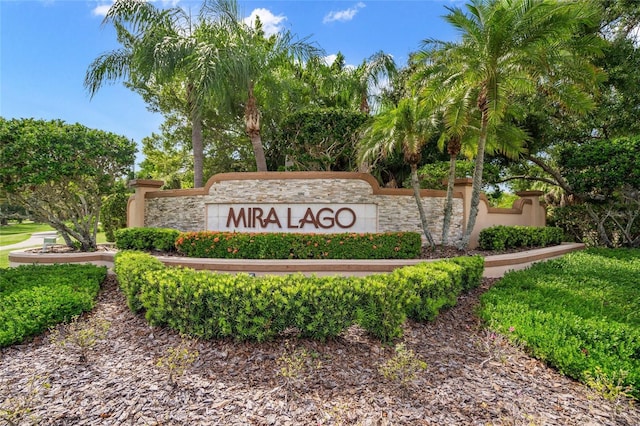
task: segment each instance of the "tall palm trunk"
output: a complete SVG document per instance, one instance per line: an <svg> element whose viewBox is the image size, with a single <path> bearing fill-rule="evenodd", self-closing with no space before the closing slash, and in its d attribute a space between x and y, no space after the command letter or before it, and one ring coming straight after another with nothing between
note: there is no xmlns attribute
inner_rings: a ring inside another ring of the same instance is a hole
<svg viewBox="0 0 640 426"><path fill-rule="evenodd" d="M479 208L480 195L482 184L482 179L484 163L484 155L486 146L488 131L488 113L487 90L485 85L478 98L478 106L481 112L481 125L479 137L472 184L472 191L469 216L463 236L458 245L458 249L464 249L468 246L475 224Z"/></svg>
<svg viewBox="0 0 640 426"><path fill-rule="evenodd" d="M198 115L192 113L192 142L193 148L194 170L194 187L197 188L203 187L204 183L203 178L203 163L204 151L202 131L202 121Z"/></svg>
<svg viewBox="0 0 640 426"><path fill-rule="evenodd" d="M194 167L194 188L198 188L203 187L204 183L203 176L204 172L203 167L204 149L202 127L202 119L194 98L194 89L192 84L187 84L187 93L188 105L190 113L190 118L192 130L192 143Z"/></svg>
<svg viewBox="0 0 640 426"><path fill-rule="evenodd" d="M450 158L450 163L448 179L446 200L444 212L442 236L441 243L443 246L447 246L449 242L448 237L450 227L453 203L453 193L456 174L456 160L461 148L461 142L458 137L454 137L449 140L447 148Z"/></svg>
<svg viewBox="0 0 640 426"><path fill-rule="evenodd" d="M249 86L247 104L245 108L245 125L246 131L251 141L256 161L257 171L267 171L266 159L261 140L260 129L260 113L257 106L257 101L254 94L254 83L250 82Z"/></svg>
<svg viewBox="0 0 640 426"><path fill-rule="evenodd" d="M428 228L428 224L426 216L422 202L420 194L420 187L417 172L417 163L411 163L411 181L414 193L414 197L416 201L423 230L423 232L431 249L434 248L435 244L430 232Z"/></svg>
<svg viewBox="0 0 640 426"><path fill-rule="evenodd" d="M368 100L366 90L365 92L361 94L360 111L361 112L368 115L370 111L370 108Z"/></svg>

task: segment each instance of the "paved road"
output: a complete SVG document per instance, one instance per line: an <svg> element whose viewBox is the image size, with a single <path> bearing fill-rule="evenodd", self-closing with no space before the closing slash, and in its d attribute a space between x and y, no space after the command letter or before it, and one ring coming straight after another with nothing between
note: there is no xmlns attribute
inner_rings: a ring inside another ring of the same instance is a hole
<svg viewBox="0 0 640 426"><path fill-rule="evenodd" d="M54 231L47 231L43 232L32 233L29 239L16 244L6 245L0 246L0 250L14 250L18 249L31 247L42 246L44 237L52 237L58 234Z"/></svg>

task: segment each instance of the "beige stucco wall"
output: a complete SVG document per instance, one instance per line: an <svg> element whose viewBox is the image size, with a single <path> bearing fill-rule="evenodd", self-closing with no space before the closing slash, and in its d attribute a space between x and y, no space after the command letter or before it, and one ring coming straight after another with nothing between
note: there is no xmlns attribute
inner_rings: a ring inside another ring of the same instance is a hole
<svg viewBox="0 0 640 426"><path fill-rule="evenodd" d="M339 172L268 172L264 173L230 173L213 176L201 189L157 191L157 181L149 181L152 188L142 189L147 181L141 181L128 205L129 226L166 227L187 231L207 230L206 206L211 203L229 204L234 203L337 203L376 204L378 214L378 232L399 231L422 231L417 207L411 190L381 188L370 174ZM492 209L482 201L476 231L472 237L472 247L477 243L477 235L482 228L495 224L527 224L544 225L544 208L539 205L536 198L535 204L528 200L517 200L525 209ZM446 195L445 191L423 190L421 194L423 206L429 222L429 229L437 244L441 241L442 217ZM452 222L449 235L450 242L459 239L468 215L468 206L464 196L470 189L470 183L466 180L457 181L454 196ZM530 220L534 210L536 219L542 213L543 223Z"/></svg>

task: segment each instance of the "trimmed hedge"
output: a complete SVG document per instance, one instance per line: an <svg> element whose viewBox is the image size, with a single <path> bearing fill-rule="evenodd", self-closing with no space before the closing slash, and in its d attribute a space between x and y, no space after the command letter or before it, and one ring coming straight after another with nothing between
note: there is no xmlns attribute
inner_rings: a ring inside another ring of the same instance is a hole
<svg viewBox="0 0 640 426"><path fill-rule="evenodd" d="M126 298L128 307L134 312L140 311L142 307L139 297L142 285L144 281L142 277L144 273L148 271L164 269L164 264L154 257L141 252L129 251L117 252L114 258L114 271L118 277L119 285ZM126 261L119 261L119 257L125 257Z"/></svg>
<svg viewBox="0 0 640 426"><path fill-rule="evenodd" d="M137 227L135 228L127 228L116 230L115 233L116 247L121 250L135 250L150 251L155 250L169 252L175 251L175 244L176 240L180 234L178 230L166 228L149 228Z"/></svg>
<svg viewBox="0 0 640 426"><path fill-rule="evenodd" d="M410 259L417 258L420 254L422 242L420 234L413 232L383 233L301 234L291 233L239 233L204 231L182 233L176 230L161 228L127 228L116 231L116 247L123 250L160 251L177 251L182 255L189 257L208 258L275 259Z"/></svg>
<svg viewBox="0 0 640 426"><path fill-rule="evenodd" d="M402 259L415 258L419 256L422 244L420 234L411 232L370 234L364 233L316 234L274 233L237 233L204 231L204 232L181 233L176 242L178 252L189 257L214 258L273 259Z"/></svg>
<svg viewBox="0 0 640 426"><path fill-rule="evenodd" d="M402 335L402 325L408 316L420 320L433 319L442 307L453 306L462 289L478 286L485 262L479 256L462 260L446 260L401 268L390 274L379 274L360 278L350 277L306 277L300 275L253 277L246 274L233 275L164 267L151 256L143 253L124 252L115 257L116 272L132 309L146 308L146 317L151 325L166 325L182 333L208 339L230 337L240 340L253 340L262 341L272 339L284 331L295 327L301 336L322 340L337 335L353 323L358 324L375 336L386 342Z"/></svg>
<svg viewBox="0 0 640 426"><path fill-rule="evenodd" d="M0 347L22 342L25 338L36 335L61 322L68 321L73 317L92 309L101 284L107 273L106 268L90 265L63 264L50 266L30 265L0 270Z"/></svg>
<svg viewBox="0 0 640 426"><path fill-rule="evenodd" d="M502 250L511 248L528 247L542 247L560 244L564 238L564 234L562 228L549 227L509 226L499 225L483 229L479 235L479 247L483 250Z"/></svg>
<svg viewBox="0 0 640 426"><path fill-rule="evenodd" d="M481 297L480 315L490 327L516 341L524 343L531 354L558 369L564 374L582 381L588 381L590 375L596 375L600 371L605 379L615 384L622 374L626 372L621 385L631 387L631 395L640 399L640 250L620 249L591 249L586 251L567 254L561 258L534 264L528 270L509 273Z"/></svg>

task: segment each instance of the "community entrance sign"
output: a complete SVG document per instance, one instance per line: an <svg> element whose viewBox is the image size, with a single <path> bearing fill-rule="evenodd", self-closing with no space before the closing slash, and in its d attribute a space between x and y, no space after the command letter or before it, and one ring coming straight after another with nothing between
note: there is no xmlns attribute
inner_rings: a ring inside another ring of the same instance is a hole
<svg viewBox="0 0 640 426"><path fill-rule="evenodd" d="M203 188L160 191L163 181L147 180L136 180L129 183L137 190L129 200L127 226L132 227L138 226L171 228L183 231L270 232L310 233L340 233L423 232L413 190L401 188L382 188L371 174L343 172L249 172L219 174L210 178ZM479 233L483 228L496 225L544 226L546 211L539 199L542 192L518 192L519 197L510 209L499 209L489 206L486 196L482 195L475 227L471 237L470 248L477 245ZM449 241L459 240L468 221L472 191L472 179L460 179L455 181ZM430 233L440 243L447 191L423 189L420 194Z"/></svg>
<svg viewBox="0 0 640 426"><path fill-rule="evenodd" d="M207 230L247 232L303 232L308 233L377 232L377 206L373 204L361 204L333 203L329 204L315 203L275 203L271 204L261 203L212 203L207 205Z"/></svg>

